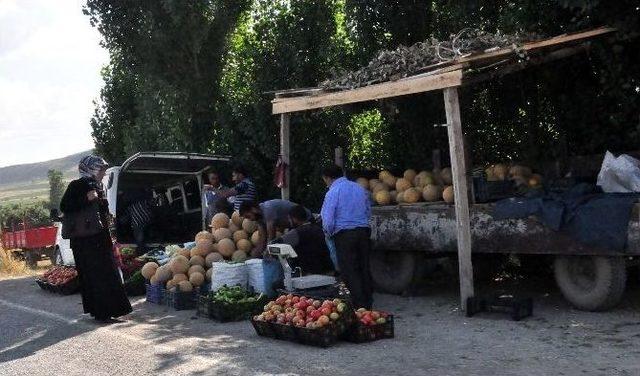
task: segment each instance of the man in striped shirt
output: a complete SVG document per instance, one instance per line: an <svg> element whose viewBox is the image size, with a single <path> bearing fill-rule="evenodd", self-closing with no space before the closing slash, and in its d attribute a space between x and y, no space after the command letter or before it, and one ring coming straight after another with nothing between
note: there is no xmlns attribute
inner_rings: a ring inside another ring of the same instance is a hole
<svg viewBox="0 0 640 376"><path fill-rule="evenodd" d="M234 188L219 193L220 196L225 198L234 197L233 206L234 204L234 211L238 211L243 202L256 202L256 190L255 185L244 166L238 165L232 171L232 179L235 184Z"/></svg>

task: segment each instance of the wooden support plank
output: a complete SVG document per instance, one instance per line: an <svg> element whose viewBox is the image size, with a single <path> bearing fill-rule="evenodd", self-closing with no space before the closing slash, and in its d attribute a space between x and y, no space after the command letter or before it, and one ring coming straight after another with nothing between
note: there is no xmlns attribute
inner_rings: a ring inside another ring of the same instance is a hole
<svg viewBox="0 0 640 376"><path fill-rule="evenodd" d="M280 154L283 162L286 163L285 182L284 186L281 189L281 198L285 200L289 200L290 196L290 114L286 113L281 114L280 135Z"/></svg>
<svg viewBox="0 0 640 376"><path fill-rule="evenodd" d="M462 76L461 70L454 71L432 76L426 76L412 77L395 81L382 83L346 91L319 94L314 96L310 96L287 98L277 98L272 101L273 108L272 109L273 114L281 114L347 104L412 94L446 88L459 86L461 84Z"/></svg>
<svg viewBox="0 0 640 376"><path fill-rule="evenodd" d="M464 145L460 114L460 107L457 88L448 88L444 90L444 96L450 153L454 189L457 238L461 305L463 312L466 311L466 299L474 296L473 273L471 258L471 239L469 205L469 201L467 185Z"/></svg>

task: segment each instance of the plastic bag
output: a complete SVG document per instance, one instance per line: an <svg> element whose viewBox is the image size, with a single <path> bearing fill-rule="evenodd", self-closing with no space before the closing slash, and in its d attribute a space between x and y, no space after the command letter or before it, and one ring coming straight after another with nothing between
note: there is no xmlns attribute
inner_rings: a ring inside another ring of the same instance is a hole
<svg viewBox="0 0 640 376"><path fill-rule="evenodd" d="M261 293L266 294L267 292L264 279L263 260L261 259L250 259L245 262L247 266L248 274L248 287L250 291L257 293Z"/></svg>
<svg viewBox="0 0 640 376"><path fill-rule="evenodd" d="M246 263L232 263L216 262L212 264L212 269L211 291L216 291L224 285L231 286L239 285L244 288L247 288L248 278L248 269Z"/></svg>
<svg viewBox="0 0 640 376"><path fill-rule="evenodd" d="M263 269L263 282L265 290L265 295L272 297L276 296L276 292L273 286L276 282L282 281L284 278L284 272L279 260L275 258L269 258L264 258L262 263Z"/></svg>
<svg viewBox="0 0 640 376"><path fill-rule="evenodd" d="M613 154L607 151L604 158L601 169L598 175L597 185L601 187L604 192L613 193L640 192L640 161L628 155L623 154L616 158Z"/></svg>

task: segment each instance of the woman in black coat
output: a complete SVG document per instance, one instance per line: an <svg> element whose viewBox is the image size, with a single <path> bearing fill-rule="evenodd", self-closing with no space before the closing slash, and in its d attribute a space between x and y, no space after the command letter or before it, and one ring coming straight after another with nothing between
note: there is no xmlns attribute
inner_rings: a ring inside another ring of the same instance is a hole
<svg viewBox="0 0 640 376"><path fill-rule="evenodd" d="M130 313L132 309L125 292L113 255L113 246L109 232L108 204L101 183L108 165L102 158L95 156L86 156L80 161L79 168L81 178L70 182L61 200L60 208L64 216L71 216L89 207L95 207L100 219L99 230L93 235L78 237L71 237L70 241L81 285L81 290L84 313L90 313L96 320L105 321Z"/></svg>

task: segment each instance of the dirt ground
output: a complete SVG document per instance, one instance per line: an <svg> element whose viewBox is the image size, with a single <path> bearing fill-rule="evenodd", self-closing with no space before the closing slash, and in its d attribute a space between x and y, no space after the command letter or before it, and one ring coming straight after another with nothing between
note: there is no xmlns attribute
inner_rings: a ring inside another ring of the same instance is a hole
<svg viewBox="0 0 640 376"><path fill-rule="evenodd" d="M167 308L146 303L143 298L132 299L135 311L117 324L99 325L82 315L79 295L57 296L39 290L31 278L0 280L0 375L7 375L169 375L438 375L640 375L640 291L634 283L619 309L604 313L591 313L574 310L561 298L553 285L545 278L523 285L501 285L505 289L513 288L534 298L534 316L519 322L511 321L503 314L485 314L468 319L459 313L456 283L444 281L423 288L421 296L405 297L376 294L375 306L396 314L396 337L392 339L357 345L342 342L326 350L258 337L248 322L222 324L196 317L193 311L173 311ZM498 291L493 287L480 284L479 291Z"/></svg>

